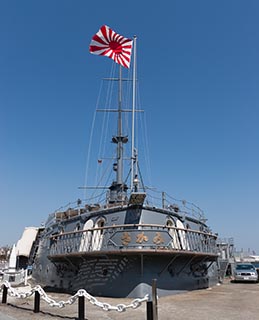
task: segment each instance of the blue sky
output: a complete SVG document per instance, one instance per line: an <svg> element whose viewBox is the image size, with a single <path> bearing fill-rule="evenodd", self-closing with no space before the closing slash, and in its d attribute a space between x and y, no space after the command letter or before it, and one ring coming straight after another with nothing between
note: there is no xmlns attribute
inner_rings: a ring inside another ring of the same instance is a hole
<svg viewBox="0 0 259 320"><path fill-rule="evenodd" d="M234 237L237 249L254 250L259 254L258 228L259 192L259 133L258 126L259 80L258 1L207 1L181 1L163 0L148 6L146 1L123 2L119 1L68 1L64 0L26 1L3 0L0 4L0 67L0 208L1 212L0 245L11 244L17 241L25 226L37 225L46 220L48 214L57 208L81 196L78 186L83 185L90 128L101 78L109 74L111 63L109 59L90 55L88 49L91 38L104 23L126 37L138 36L138 78L141 91L141 99L148 123L150 158L153 184L176 197L194 202L204 209L210 226L222 237Z"/></svg>

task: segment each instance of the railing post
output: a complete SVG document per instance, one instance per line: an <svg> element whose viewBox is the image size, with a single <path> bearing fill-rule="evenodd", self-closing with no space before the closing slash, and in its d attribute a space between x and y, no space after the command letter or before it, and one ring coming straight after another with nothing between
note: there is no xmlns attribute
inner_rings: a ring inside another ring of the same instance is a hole
<svg viewBox="0 0 259 320"><path fill-rule="evenodd" d="M79 296L78 301L78 320L85 320L85 297L83 296Z"/></svg>
<svg viewBox="0 0 259 320"><path fill-rule="evenodd" d="M39 313L40 309L40 295L38 291L35 291L34 302L34 313Z"/></svg>
<svg viewBox="0 0 259 320"><path fill-rule="evenodd" d="M152 296L153 312L153 320L158 320L158 316L157 303L157 279L153 279L152 282Z"/></svg>
<svg viewBox="0 0 259 320"><path fill-rule="evenodd" d="M7 295L8 289L6 285L3 285L3 290L2 299L2 303L5 304L7 303Z"/></svg>
<svg viewBox="0 0 259 320"><path fill-rule="evenodd" d="M153 320L153 302L151 301L147 301L146 308L147 320Z"/></svg>

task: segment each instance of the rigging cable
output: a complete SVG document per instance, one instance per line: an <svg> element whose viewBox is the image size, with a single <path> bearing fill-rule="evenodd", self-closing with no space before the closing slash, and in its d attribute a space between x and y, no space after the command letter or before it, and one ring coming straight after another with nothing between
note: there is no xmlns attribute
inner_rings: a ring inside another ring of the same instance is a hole
<svg viewBox="0 0 259 320"><path fill-rule="evenodd" d="M91 149L92 149L93 135L95 123L96 117L96 112L94 112L93 117L90 134L90 137L88 146L87 157L85 171L85 181L84 185L87 186L88 180L88 175L90 159ZM102 81L99 90L99 92L97 100L96 107L96 109L99 103L100 98L100 94L102 90ZM84 193L84 198L86 198L86 189L85 189Z"/></svg>

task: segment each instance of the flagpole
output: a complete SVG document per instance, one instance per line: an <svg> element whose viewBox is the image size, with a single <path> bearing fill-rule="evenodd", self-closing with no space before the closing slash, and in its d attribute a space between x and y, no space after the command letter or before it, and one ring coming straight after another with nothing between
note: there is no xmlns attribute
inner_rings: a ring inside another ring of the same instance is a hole
<svg viewBox="0 0 259 320"><path fill-rule="evenodd" d="M117 135L118 133L117 153L117 184L121 185L122 184L123 166L123 151L122 132L122 67L120 64L119 69L119 88L118 107L118 130Z"/></svg>
<svg viewBox="0 0 259 320"><path fill-rule="evenodd" d="M130 184L131 191L133 191L133 187L134 177L136 173L134 169L134 160L136 160L135 157L135 118L136 98L136 42L137 38L138 37L134 36L133 43L133 82L132 101L132 134L131 153L131 186Z"/></svg>

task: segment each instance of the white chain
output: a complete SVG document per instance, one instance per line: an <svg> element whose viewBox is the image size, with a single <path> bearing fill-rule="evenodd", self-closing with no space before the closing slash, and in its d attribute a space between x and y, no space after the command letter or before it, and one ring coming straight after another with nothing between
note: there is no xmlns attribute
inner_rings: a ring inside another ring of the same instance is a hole
<svg viewBox="0 0 259 320"><path fill-rule="evenodd" d="M103 309L104 311L108 311L112 310L120 312L123 312L130 308L135 309L139 307L144 302L148 301L149 296L148 294L141 298L134 299L131 303L127 305L123 304L119 304L115 306L113 306L107 303L103 303L99 301L94 297L89 294L86 290L82 289L78 290L76 294L72 296L66 301L60 301L58 302L48 296L41 286L39 284L27 292L20 292L11 286L11 285L8 281L4 281L0 288L0 292L5 285L8 290L8 295L12 297L24 299L32 295L37 291L45 302L46 302L52 307L57 307L62 308L66 306L66 305L70 305L74 303L78 298L83 296L92 304Z"/></svg>

